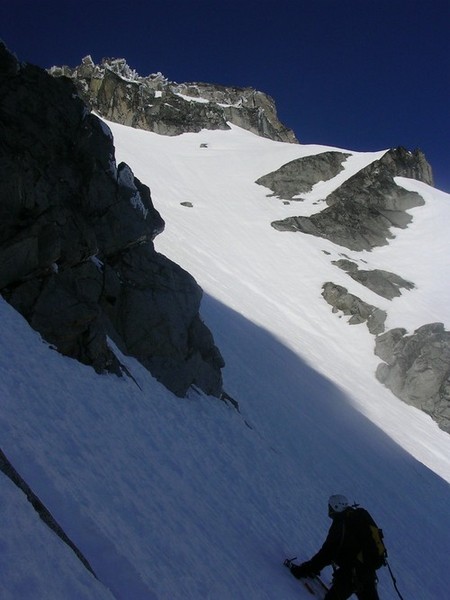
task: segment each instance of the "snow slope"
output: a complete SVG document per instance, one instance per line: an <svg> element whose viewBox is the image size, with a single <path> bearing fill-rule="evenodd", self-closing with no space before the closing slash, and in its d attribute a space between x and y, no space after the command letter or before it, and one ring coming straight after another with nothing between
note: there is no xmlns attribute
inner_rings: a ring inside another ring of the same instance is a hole
<svg viewBox="0 0 450 600"><path fill-rule="evenodd" d="M310 597L281 564L286 555L307 558L318 549L327 531L326 501L330 493L343 493L366 506L383 527L393 569L405 600L443 600L450 586L447 558L450 541L450 438L425 415L395 398L374 379L373 339L363 325L351 326L334 314L320 296L322 282L332 279L366 300L389 310L389 326L415 327L438 319L448 324L449 278L433 267L438 256L448 256L449 244L444 231L450 217L449 196L407 179L400 182L423 192L427 205L414 210L414 222L387 247L368 253L344 253L373 267L385 267L421 285L392 303L379 298L330 264L343 250L322 239L274 231L269 222L293 214L310 214L321 207L315 203L348 175L381 155L354 153L335 181L318 184L304 203L284 205L253 181L296 157L323 151L323 147L287 145L260 138L234 127L228 132L205 132L168 138L111 124L119 160L125 160L143 182L151 187L153 200L166 222L166 231L156 239L157 248L192 273L205 291L201 313L212 330L227 364L224 371L225 389L240 402L241 413L219 400L192 392L184 401L176 398L153 379L135 360L121 357L136 380L96 375L92 370L54 352L4 301L0 301L2 332L0 339L0 431L3 451L90 562L98 579L89 574L72 552L38 518L22 493L1 475L3 532L0 549L1 599L234 600L271 600ZM380 574L380 595L383 600L397 598L385 569ZM193 209L180 205L182 201L193 202Z"/></svg>
<svg viewBox="0 0 450 600"><path fill-rule="evenodd" d="M348 178L384 153L355 153L344 163L345 169L334 179L316 185L303 202L293 202L288 205L267 196L269 190L253 183L256 179L293 159L334 149L329 147L287 144L264 139L233 126L231 131L207 131L170 138L109 123L116 141L117 159L129 163L136 175L151 187L154 202L166 221L166 230L156 241L156 248L192 273L207 294L273 334L309 364L344 389L358 408L417 458L450 480L449 456L442 448L450 449L448 435L437 431L430 419L415 409L407 407L375 380L373 374L380 361L373 353L374 339L363 326L348 327L345 319L339 319L321 297L322 283L330 281L347 287L350 292L388 312L386 328L405 327L409 332L426 323L441 321L450 329L450 236L450 196L419 182L400 178L400 183L423 194L427 206L413 209L414 222L406 231L397 230L397 237L387 246L368 252L354 252L325 240L302 234L276 231L270 225L271 221L295 215L309 215L326 206L317 203ZM417 289L391 301L382 298L356 282L330 262L346 255L365 268L384 268L416 283ZM208 324L214 323L206 298L203 313ZM241 390L233 388L233 375L225 378L229 389L239 397ZM236 354L234 349L225 359L228 365ZM193 202L192 210L180 205L183 201ZM233 341L228 340L219 342L221 348ZM405 417L409 425L398 428ZM208 143L208 149L200 148L200 143Z"/></svg>

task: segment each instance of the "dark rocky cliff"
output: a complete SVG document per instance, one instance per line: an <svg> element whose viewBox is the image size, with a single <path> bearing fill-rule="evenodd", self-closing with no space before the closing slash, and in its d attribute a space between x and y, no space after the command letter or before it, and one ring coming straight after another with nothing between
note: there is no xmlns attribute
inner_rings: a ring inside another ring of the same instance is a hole
<svg viewBox="0 0 450 600"><path fill-rule="evenodd" d="M91 108L107 119L123 124L165 135L176 135L187 132L198 132L202 129L229 129L228 121L258 135L280 141L291 142L297 141L292 130L287 128L278 121L274 100L267 95L252 88L229 87L204 83L180 83L170 82L160 73L142 77L129 67L124 59L103 59L99 65L94 64L90 56L86 56L78 67L72 68L66 66L50 68L50 73L56 77L64 76L70 78L74 81L81 96Z"/></svg>
<svg viewBox="0 0 450 600"><path fill-rule="evenodd" d="M127 164L115 164L113 140L107 127L87 109L69 78L53 78L38 67L20 63L0 44L0 125L2 134L0 142L0 292L46 340L61 352L93 367L99 372L108 371L120 374L123 370L108 338L125 353L135 356L166 386L181 397L192 384L217 397L222 393L221 369L223 361L210 332L198 314L202 291L187 272L154 250L153 238L164 229L164 222L152 203L149 189L136 179Z"/></svg>

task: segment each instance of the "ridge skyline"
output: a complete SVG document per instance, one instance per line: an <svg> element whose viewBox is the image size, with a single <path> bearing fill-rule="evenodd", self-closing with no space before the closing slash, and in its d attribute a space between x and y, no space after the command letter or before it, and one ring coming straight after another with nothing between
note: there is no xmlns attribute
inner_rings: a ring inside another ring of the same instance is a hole
<svg viewBox="0 0 450 600"><path fill-rule="evenodd" d="M233 1L224 6L213 7L201 0L192 7L179 0L167 6L149 6L133 2L125 12L119 2L113 0L106 5L68 2L62 8L52 1L39 6L18 2L5 11L3 38L9 49L23 60L45 68L60 64L75 66L89 53L97 63L105 56L122 57L141 75L159 71L172 81L215 83L240 87L252 87L271 96L275 101L280 121L294 131L301 144L314 143L362 151L376 151L399 146L423 151L432 167L437 188L450 192L450 166L448 136L450 121L447 108L450 85L443 75L449 71L450 43L445 29L450 17L450 4L437 0L425 6L418 2L392 2L362 3L351 0L337 5L329 0L320 0L312 6L286 1L277 4L276 11L270 2L247 1L243 6Z"/></svg>

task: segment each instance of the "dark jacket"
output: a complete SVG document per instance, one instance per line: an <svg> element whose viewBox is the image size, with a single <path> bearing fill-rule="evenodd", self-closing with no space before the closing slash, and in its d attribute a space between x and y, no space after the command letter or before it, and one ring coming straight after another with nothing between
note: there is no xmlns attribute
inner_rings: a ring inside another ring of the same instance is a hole
<svg viewBox="0 0 450 600"><path fill-rule="evenodd" d="M336 513L333 518L333 521L325 541L321 548L308 563L314 571L320 572L324 567L333 563L340 567L351 567L357 562L357 556L361 549L352 526L352 517L354 510L350 507L341 513Z"/></svg>

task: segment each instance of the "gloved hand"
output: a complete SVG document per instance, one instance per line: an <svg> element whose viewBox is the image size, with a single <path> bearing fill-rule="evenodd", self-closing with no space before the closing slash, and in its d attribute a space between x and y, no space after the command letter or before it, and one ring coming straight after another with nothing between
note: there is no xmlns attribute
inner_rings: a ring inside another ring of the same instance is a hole
<svg viewBox="0 0 450 600"><path fill-rule="evenodd" d="M319 574L316 569L313 569L309 561L296 565L292 565L290 568L291 573L298 579L306 577L314 577Z"/></svg>

